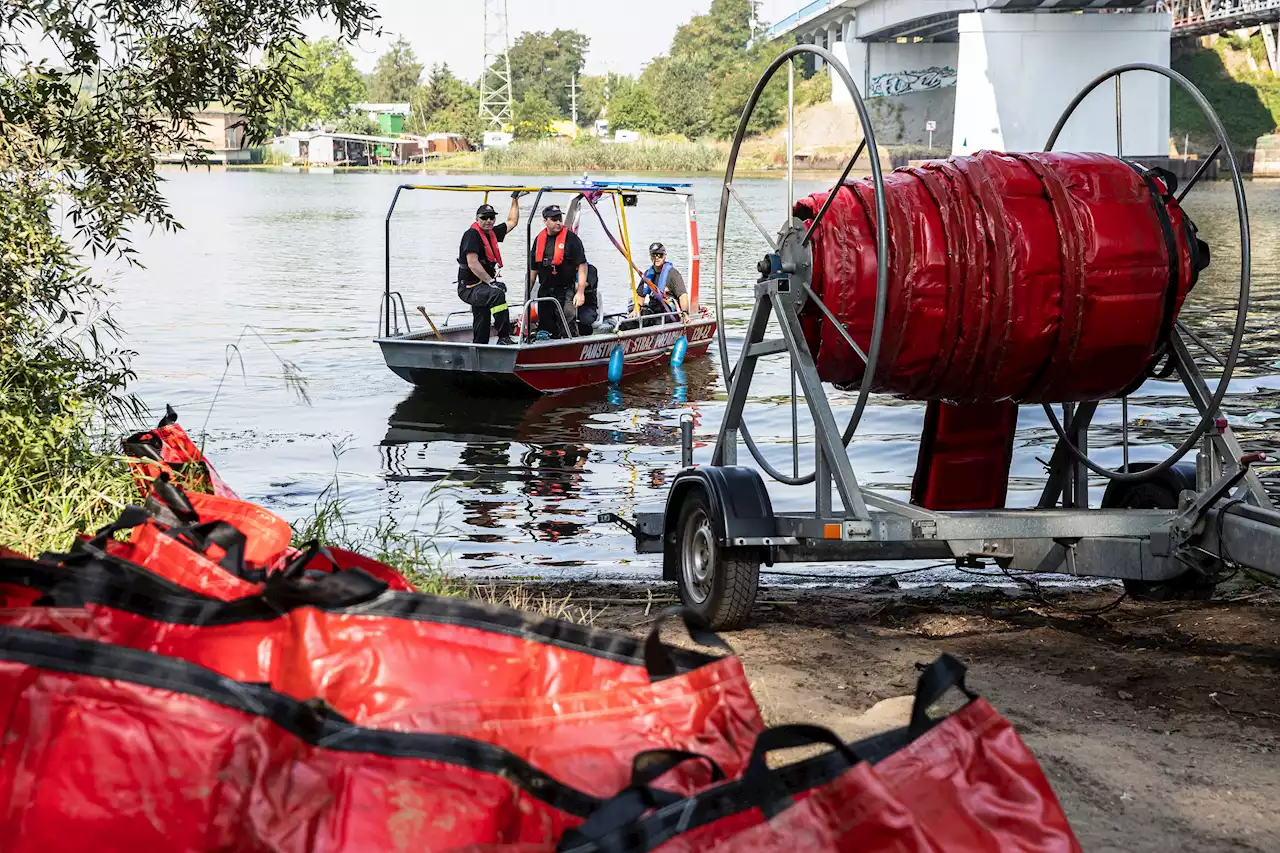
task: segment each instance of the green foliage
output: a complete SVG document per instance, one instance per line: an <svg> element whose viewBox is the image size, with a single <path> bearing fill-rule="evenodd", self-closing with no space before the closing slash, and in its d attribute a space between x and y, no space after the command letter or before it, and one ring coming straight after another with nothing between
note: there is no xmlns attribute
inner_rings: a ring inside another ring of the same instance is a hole
<svg viewBox="0 0 1280 853"><path fill-rule="evenodd" d="M486 149L483 156L483 168L489 172L522 171L560 171L573 173L611 171L639 172L650 171L674 173L711 171L723 169L725 162L724 150L714 145L684 142L648 142L628 144L607 143L587 138L574 144L546 141L534 143L515 143L506 147Z"/></svg>
<svg viewBox="0 0 1280 853"><path fill-rule="evenodd" d="M661 117L660 126L653 132L677 132L689 138L700 138L709 134L711 127L710 103L713 92L721 83L717 78L713 84L713 70L704 59L682 54L670 57L661 57L652 62L641 77L640 85L650 90Z"/></svg>
<svg viewBox="0 0 1280 853"><path fill-rule="evenodd" d="M609 104L608 115L610 130L632 130L650 134L658 134L664 132L667 126L658 108L653 90L647 85L635 83L621 87L619 92L613 95Z"/></svg>
<svg viewBox="0 0 1280 853"><path fill-rule="evenodd" d="M479 116L479 91L453 75L447 64L436 64L431 68L426 85L418 88L411 103L412 111L406 123L406 130L412 133L423 134L434 132L448 132L462 134L473 146L479 146L487 125Z"/></svg>
<svg viewBox="0 0 1280 853"><path fill-rule="evenodd" d="M544 32L522 33L511 46L509 52L513 98L517 102L523 102L530 93L537 93L553 106L553 120L570 116L570 95L569 88L573 75L581 75L590 41L588 37L575 30L557 29L548 34Z"/></svg>
<svg viewBox="0 0 1280 853"><path fill-rule="evenodd" d="M418 61L410 43L401 35L391 46L389 50L378 59L368 85L368 95L373 103L409 103L418 89L424 66Z"/></svg>
<svg viewBox="0 0 1280 853"><path fill-rule="evenodd" d="M338 122L335 129L340 132L376 136L384 135L378 122L369 118L366 112L351 111Z"/></svg>
<svg viewBox="0 0 1280 853"><path fill-rule="evenodd" d="M653 134L676 133L688 138L731 137L759 76L774 58L793 43L788 40L751 44L751 6L748 0L713 0L707 15L697 15L678 28L667 56L659 57L650 63L633 89L621 87L609 105L610 127L639 129ZM785 74L775 77L758 104L750 126L752 132L768 131L781 123L786 102ZM822 81L797 88L797 103L815 102L829 98L829 82ZM619 111L626 122L619 121Z"/></svg>
<svg viewBox="0 0 1280 853"><path fill-rule="evenodd" d="M1174 58L1172 67L1184 75L1202 91L1221 119L1232 143L1241 150L1253 149L1258 137L1273 133L1280 124L1280 80L1266 73L1241 73L1234 76L1228 71L1223 54L1230 49L1228 40L1220 38L1214 49L1194 51ZM1179 87L1170 86L1170 132L1180 146L1183 135L1188 136L1196 147L1203 149L1211 148L1214 143L1213 133L1196 105Z"/></svg>
<svg viewBox="0 0 1280 853"><path fill-rule="evenodd" d="M95 523L120 500L121 466L97 455L94 427L127 428L140 409L127 392L130 353L118 343L90 265L138 263L129 236L132 228L178 229L161 193L154 164L156 155L174 151L195 164L205 160L194 112L216 102L242 114L249 145L264 138L272 109L290 92L291 48L300 43L300 21L318 15L330 18L346 38L367 31L374 12L366 0L260 0L252 5L191 0L99 0L95 3L9 0L0 17L0 277L0 482L2 534L7 538L23 530L40 548ZM41 58L47 52L62 58L58 67Z"/></svg>
<svg viewBox="0 0 1280 853"><path fill-rule="evenodd" d="M586 75L579 78L580 87L578 108L579 122L582 126L590 126L602 115L606 102L606 93L611 93L612 87L620 77L614 73L605 75Z"/></svg>
<svg viewBox="0 0 1280 853"><path fill-rule="evenodd" d="M531 91L515 106L513 137L522 140L533 140L545 138L550 135L550 125L557 118L553 105L537 91Z"/></svg>
<svg viewBox="0 0 1280 853"><path fill-rule="evenodd" d="M286 48L292 56L292 84L287 96L276 111L276 123L284 130L297 130L335 124L348 114L353 103L364 101L367 96L364 79L355 66L354 58L345 46L332 39L322 38L314 42L300 41Z"/></svg>

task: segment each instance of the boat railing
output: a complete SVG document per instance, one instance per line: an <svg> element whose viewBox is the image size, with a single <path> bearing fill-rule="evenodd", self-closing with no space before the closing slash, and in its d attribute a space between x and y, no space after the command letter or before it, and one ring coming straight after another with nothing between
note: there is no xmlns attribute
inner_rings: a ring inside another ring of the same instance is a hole
<svg viewBox="0 0 1280 853"><path fill-rule="evenodd" d="M454 311L447 314L444 321L444 325L448 327L451 323L453 317L462 316L469 318L473 316L471 310L463 310L461 311Z"/></svg>
<svg viewBox="0 0 1280 853"><path fill-rule="evenodd" d="M672 311L654 314L643 314L638 317L634 317L623 314L614 316L614 326L613 331L630 331L647 327L668 324L668 318L673 319L677 322L683 322L681 312ZM623 328L628 323L636 323L631 328Z"/></svg>
<svg viewBox="0 0 1280 853"><path fill-rule="evenodd" d="M543 302L548 302L553 305L559 318L560 324L566 338L573 336L568 325L560 300L554 297L536 297L527 301L524 305L522 312L523 321L521 327L526 335L530 330L532 305Z"/></svg>
<svg viewBox="0 0 1280 853"><path fill-rule="evenodd" d="M398 291L388 291L380 307L378 322L378 329L389 328L391 335L397 336L401 334L400 323L402 318L404 325L404 335L412 332L408 314L402 294ZM390 310L389 322L384 326L387 310ZM398 306L399 312L395 311Z"/></svg>

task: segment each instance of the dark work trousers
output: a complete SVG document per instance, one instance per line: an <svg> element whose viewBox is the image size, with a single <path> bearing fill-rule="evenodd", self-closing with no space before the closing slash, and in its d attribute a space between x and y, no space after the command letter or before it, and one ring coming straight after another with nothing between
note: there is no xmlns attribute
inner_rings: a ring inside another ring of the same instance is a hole
<svg viewBox="0 0 1280 853"><path fill-rule="evenodd" d="M538 292L539 298L555 298L560 304L571 336L578 336L578 309L572 302L577 289L571 288L557 288L551 289L541 285ZM553 338L565 338L565 329L561 322L559 314L549 302L539 302L538 307L539 330L548 332Z"/></svg>
<svg viewBox="0 0 1280 853"><path fill-rule="evenodd" d="M473 317L473 344L489 344L491 324L499 339L511 337L512 329L508 308L505 286L500 287L493 284L480 283L473 286L460 288L459 294L463 301L471 306Z"/></svg>
<svg viewBox="0 0 1280 853"><path fill-rule="evenodd" d="M576 313L578 325L578 335L588 335L592 334L594 330L594 326L598 320L598 307L591 305L585 304L578 308Z"/></svg>

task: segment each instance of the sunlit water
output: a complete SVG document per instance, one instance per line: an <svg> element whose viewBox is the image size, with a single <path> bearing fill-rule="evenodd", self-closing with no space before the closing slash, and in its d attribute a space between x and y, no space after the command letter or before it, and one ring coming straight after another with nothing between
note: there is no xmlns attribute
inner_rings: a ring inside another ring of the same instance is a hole
<svg viewBox="0 0 1280 853"><path fill-rule="evenodd" d="M694 415L698 462L707 462L724 407L725 389L718 356L688 362L682 372L663 369L614 389L596 388L531 402L423 396L385 368L374 338L382 285L384 216L397 183L425 179L406 175L167 171L166 193L185 231L138 236L145 269L118 271L113 282L114 311L137 352L135 389L157 413L172 403L190 431L207 433L206 451L236 490L292 519L307 513L322 492L337 483L355 521L387 519L431 533L463 574L638 578L656 577L658 560L635 555L626 533L594 522L600 510L629 513L642 504L660 504L680 461L678 422L684 411ZM1248 185L1253 245L1252 321L1227 411L1249 446L1274 447L1280 377L1276 304L1280 294L1280 182ZM459 233L470 223L479 196L420 192L406 195L392 221L392 277L410 308L423 303L437 317L462 309L453 285ZM1182 315L1205 338L1221 346L1229 336L1239 278L1239 239L1230 187L1221 183L1197 186L1186 206L1215 252L1213 262ZM877 397L866 412L851 452L854 470L864 485L905 498L915 464L924 404ZM1132 459L1160 459L1192 428L1196 413L1174 385L1151 381L1130 401ZM773 357L756 376L748 412L751 431L777 468L792 469L790 387L785 357ZM740 345L763 241L737 209L731 212L726 248L730 266L726 306L731 350ZM1022 408L1008 500L1013 507L1032 504L1038 495L1053 436L1039 408ZM637 247L662 239L680 269L689 269L682 208L670 200L643 201L627 211L631 240ZM605 308L617 309L627 298L626 267L594 222L581 228L589 255L600 269ZM704 300L711 300L719 181L695 178L702 242ZM772 229L783 221L785 183L762 179L738 181L741 192ZM1121 464L1119 403L1101 407L1091 441L1100 462ZM812 429L801 400L799 470L812 469ZM809 507L810 490L773 487L775 507ZM504 246L510 270L520 267L524 221ZM305 379L305 399L284 380L280 358L295 365ZM806 568L850 575L884 570L868 565ZM513 177L435 177L434 181L513 183ZM848 416L854 397L832 391L838 421ZM797 195L827 188L822 181L799 181ZM945 571L916 580L962 579Z"/></svg>

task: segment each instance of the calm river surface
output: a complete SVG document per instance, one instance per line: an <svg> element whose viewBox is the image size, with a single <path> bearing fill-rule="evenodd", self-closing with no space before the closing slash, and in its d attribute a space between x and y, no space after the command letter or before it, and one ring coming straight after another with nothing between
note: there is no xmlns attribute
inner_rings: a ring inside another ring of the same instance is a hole
<svg viewBox="0 0 1280 853"><path fill-rule="evenodd" d="M385 368L375 343L383 265L383 219L397 183L517 183L515 176L472 176L166 171L165 191L185 231L137 236L146 269L116 271L112 284L113 310L138 353L136 390L158 414L171 403L189 431L207 434L206 452L237 491L292 519L306 514L322 491L337 482L355 520L371 524L385 520L433 534L463 574L629 578L657 577L658 560L633 554L630 538L617 528L594 524L599 510L629 513L641 504L660 503L679 464L678 422L683 411L695 416L698 461L707 462L726 396L718 357L690 361L681 373L665 369L623 385L530 402L422 396ZM1248 184L1253 246L1252 321L1227 411L1252 446L1275 450L1280 388L1280 182ZM392 226L392 277L411 308L424 303L436 318L462 308L453 287L459 233L471 222L478 195L417 192L403 197ZM1228 334L1238 280L1239 239L1229 184L1205 184L1194 189L1186 207L1213 248L1213 265L1194 292L1182 317L1208 339L1221 342ZM905 498L915 463L924 404L876 397L863 420L850 456L861 483ZM1168 383L1149 382L1130 402L1134 460L1162 458L1195 423L1191 405ZM753 387L748 423L777 468L791 468L789 385L786 357L775 357ZM747 219L735 208L726 241L731 266L727 305L731 349L740 346L762 243ZM1023 407L1015 453L1010 505L1033 504L1053 442L1042 411ZM688 268L682 209L670 200L644 198L628 214L631 239L638 248L661 239L682 271ZM610 310L626 300L625 266L592 221L581 229ZM704 301L712 297L719 180L694 178L702 237ZM739 180L742 193L773 229L786 207L783 181ZM1119 403L1100 410L1093 440L1103 461L1118 467ZM811 502L810 490L776 487L775 506L800 507ZM510 271L519 269L524 221L504 246ZM305 399L285 382L279 358L294 364L305 379ZM853 396L831 392L839 421L852 409ZM844 575L875 572L876 566L814 567ZM802 437L801 472L812 467L811 442ZM827 188L822 181L800 181L796 195ZM237 342L240 359L227 368L228 346ZM801 433L812 433L801 401ZM509 200L491 199L501 212Z"/></svg>

